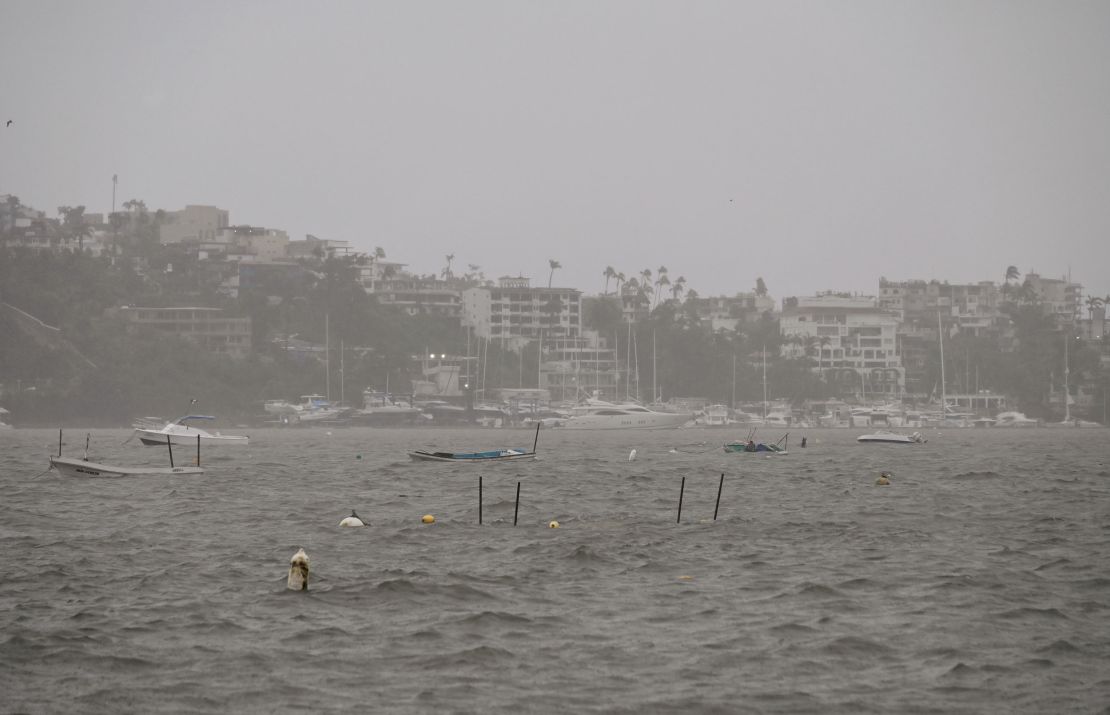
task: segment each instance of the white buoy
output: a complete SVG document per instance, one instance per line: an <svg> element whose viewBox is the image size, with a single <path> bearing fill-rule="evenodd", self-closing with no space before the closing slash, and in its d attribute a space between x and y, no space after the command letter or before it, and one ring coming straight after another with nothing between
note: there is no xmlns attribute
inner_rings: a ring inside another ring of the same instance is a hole
<svg viewBox="0 0 1110 715"><path fill-rule="evenodd" d="M628 461L631 462L635 460L637 454L637 450L636 449L632 449L628 457Z"/></svg>
<svg viewBox="0 0 1110 715"><path fill-rule="evenodd" d="M308 590L309 574L310 570L309 565L309 558L302 547L290 558L290 564L287 583L287 588L291 590Z"/></svg>
<svg viewBox="0 0 1110 715"><path fill-rule="evenodd" d="M350 516L343 519L339 524L340 527L362 527L368 525L357 514L353 509Z"/></svg>

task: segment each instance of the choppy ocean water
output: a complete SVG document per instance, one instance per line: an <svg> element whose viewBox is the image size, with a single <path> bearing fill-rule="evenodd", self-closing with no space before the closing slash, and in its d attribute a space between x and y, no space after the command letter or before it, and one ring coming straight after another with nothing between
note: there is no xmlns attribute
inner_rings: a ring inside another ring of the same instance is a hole
<svg viewBox="0 0 1110 715"><path fill-rule="evenodd" d="M57 431L0 431L0 711L7 712L575 712L877 712L1108 712L1110 685L1110 430L930 430L926 445L857 445L854 430L809 430L806 450L792 433L788 457L722 453L719 444L745 434L719 430L591 433L544 431L537 462L477 466L409 462L407 448L469 449L532 445L527 430L249 430L251 446L205 449L203 476L76 479L41 473L57 447ZM119 464L166 463L165 450L128 443L126 430L92 431L90 458ZM285 589L288 559L300 546L311 556L312 582L307 594ZM82 455L86 430L66 432L66 455ZM336 524L354 508L371 527L341 530ZM512 526L516 482L521 482L519 525ZM681 524L675 523L681 477L686 477ZM483 522L478 526L478 475L483 477ZM894 473L890 487L874 486L882 469ZM721 473L725 475L717 521L712 520Z"/></svg>

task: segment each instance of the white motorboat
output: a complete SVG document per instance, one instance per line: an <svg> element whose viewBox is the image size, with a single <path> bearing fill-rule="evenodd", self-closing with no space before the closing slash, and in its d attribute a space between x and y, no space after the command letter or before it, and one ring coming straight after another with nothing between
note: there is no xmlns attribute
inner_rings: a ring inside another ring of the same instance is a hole
<svg viewBox="0 0 1110 715"><path fill-rule="evenodd" d="M570 417L563 422L562 429L572 430L617 429L666 429L679 427L695 419L692 413L680 413L658 412L634 403L616 404L592 398L588 399L573 408Z"/></svg>
<svg viewBox="0 0 1110 715"><path fill-rule="evenodd" d="M702 414L697 420L698 424L705 427L727 427L733 424L728 407L722 404L716 404L707 406L703 409Z"/></svg>
<svg viewBox="0 0 1110 715"><path fill-rule="evenodd" d="M364 403L364 408L353 413L353 419L357 422L373 426L395 426L415 423L421 417L422 411L414 406L397 402L388 394L367 388L363 393Z"/></svg>
<svg viewBox="0 0 1110 715"><path fill-rule="evenodd" d="M339 420L349 411L345 408L334 405L323 396L316 394L302 396L303 403L297 406L295 414L287 416L290 422L305 424L319 423Z"/></svg>
<svg viewBox="0 0 1110 715"><path fill-rule="evenodd" d="M923 443L927 441L918 431L908 435L884 430L881 430L874 433L862 435L857 438L857 441L861 443L879 443L908 444Z"/></svg>
<svg viewBox="0 0 1110 715"><path fill-rule="evenodd" d="M199 435L201 443L206 445L219 444L229 444L248 445L248 436L224 435L219 432L209 432L188 423L193 420L215 420L214 416L198 415L188 415L173 421L159 425L151 421L155 418L145 418L133 426L142 443L149 446L165 446L168 438L172 444L190 446L195 446Z"/></svg>
<svg viewBox="0 0 1110 715"><path fill-rule="evenodd" d="M1040 425L1039 420L1028 418L1024 413L1013 411L1006 411L998 414L995 419L995 427L1036 427Z"/></svg>

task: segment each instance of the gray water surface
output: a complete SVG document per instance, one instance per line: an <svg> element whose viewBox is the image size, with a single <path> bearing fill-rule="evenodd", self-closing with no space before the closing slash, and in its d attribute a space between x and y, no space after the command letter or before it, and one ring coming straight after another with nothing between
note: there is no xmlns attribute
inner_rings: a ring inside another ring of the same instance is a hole
<svg viewBox="0 0 1110 715"><path fill-rule="evenodd" d="M1110 683L1110 430L931 430L925 445L857 445L858 431L809 430L806 450L792 433L787 457L722 453L721 443L744 435L718 429L595 433L544 431L537 462L467 466L409 462L406 449L531 448L533 433L521 430L249 430L251 446L206 449L205 475L77 479L41 473L57 447L57 431L10 430L0 433L0 680L2 712L613 712L878 712L1106 712ZM92 431L90 458L113 464L167 463L165 449L139 446L124 430ZM300 546L311 558L312 580L308 593L284 588L289 558ZM69 430L64 453L81 457L86 431ZM372 524L362 530L336 526L353 509ZM681 481L686 476L682 524L675 523ZM517 481L522 485L518 527L512 525ZM478 475L483 477L483 525L478 525ZM726 474L717 521L712 520L721 473ZM881 470L894 472L891 487L873 484ZM178 465L194 456L178 449Z"/></svg>

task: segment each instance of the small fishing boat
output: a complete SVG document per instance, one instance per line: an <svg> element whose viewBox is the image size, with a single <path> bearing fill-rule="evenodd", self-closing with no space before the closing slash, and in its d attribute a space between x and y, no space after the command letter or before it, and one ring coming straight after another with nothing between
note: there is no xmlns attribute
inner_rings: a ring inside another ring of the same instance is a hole
<svg viewBox="0 0 1110 715"><path fill-rule="evenodd" d="M473 463L479 463L533 460L536 456L536 450L540 428L543 424L537 424L533 448L530 452L523 449L513 448L508 448L471 452L455 452L416 450L408 452L409 457L415 461L427 461Z"/></svg>
<svg viewBox="0 0 1110 715"><path fill-rule="evenodd" d="M140 475L173 475L186 474L190 475L203 474L204 470L199 467L125 467L109 465L89 461L82 459L50 456L50 468L55 469L63 475L80 477L85 476L93 476L116 477Z"/></svg>
<svg viewBox="0 0 1110 715"><path fill-rule="evenodd" d="M909 435L884 430L873 433L862 435L857 438L857 441L861 443L879 443L908 444L923 443L927 440L922 436L920 432L915 432Z"/></svg>
<svg viewBox="0 0 1110 715"><path fill-rule="evenodd" d="M411 459L415 461L481 462L530 460L535 458L535 452L529 452L510 448L477 452L430 452L422 450L413 451L408 453Z"/></svg>
<svg viewBox="0 0 1110 715"><path fill-rule="evenodd" d="M755 442L754 437L756 430L753 426L745 440L738 440L724 444L724 451L730 453L758 453L780 455L784 455L788 454L785 444L789 438L789 433L783 435L777 443L770 444L762 442Z"/></svg>
<svg viewBox="0 0 1110 715"><path fill-rule="evenodd" d="M134 424L133 428L143 444L150 446L161 446L166 444L169 437L173 444L190 446L196 443L197 437L201 437L201 442L207 445L220 444L236 444L246 446L249 440L248 436L224 435L219 432L210 432L190 424L191 420L214 420L216 417L205 415L187 415L175 421L163 423L155 418L146 418Z"/></svg>
<svg viewBox="0 0 1110 715"><path fill-rule="evenodd" d="M759 453L779 455L785 455L789 453L785 448L776 444L758 443L750 442L736 441L724 445L724 451L731 453Z"/></svg>
<svg viewBox="0 0 1110 715"><path fill-rule="evenodd" d="M203 474L205 470L200 467L200 445L197 441L196 466L174 466L173 461L172 446L164 441L169 452L170 467L151 467L147 466L127 467L112 465L89 461L88 457L89 437L86 437L85 455L82 459L62 457L62 433L59 429L59 443L58 456L49 456L50 468L66 476L77 477L117 477L143 475L194 475Z"/></svg>

